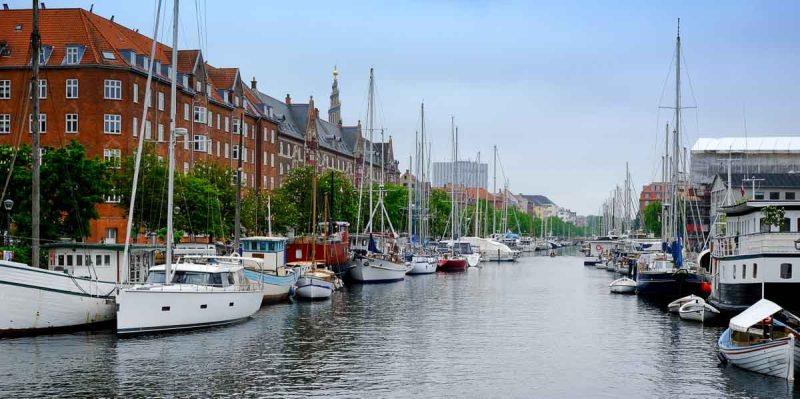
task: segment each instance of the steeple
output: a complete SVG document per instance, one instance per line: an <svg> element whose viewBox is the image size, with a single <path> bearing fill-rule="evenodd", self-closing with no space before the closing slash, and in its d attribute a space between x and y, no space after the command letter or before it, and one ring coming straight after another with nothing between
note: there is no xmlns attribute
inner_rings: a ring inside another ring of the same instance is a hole
<svg viewBox="0 0 800 399"><path fill-rule="evenodd" d="M340 106L338 84L338 75L339 73L337 68L335 65L333 72L333 78L332 89L330 97L330 107L328 111L328 121L341 127L342 124L340 112Z"/></svg>

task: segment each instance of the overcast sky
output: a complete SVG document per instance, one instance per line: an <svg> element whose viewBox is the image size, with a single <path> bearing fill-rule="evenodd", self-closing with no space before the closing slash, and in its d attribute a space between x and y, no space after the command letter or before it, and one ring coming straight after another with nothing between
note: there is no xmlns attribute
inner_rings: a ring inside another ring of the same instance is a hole
<svg viewBox="0 0 800 399"><path fill-rule="evenodd" d="M326 115L333 65L339 65L343 123L353 124L365 114L369 66L375 67L380 124L394 137L395 155L405 170L419 123L419 103L425 100L428 131L437 161L449 156L449 119L452 114L461 130L461 157L490 159L492 145L497 144L502 165L513 192L546 195L557 203L583 214L595 213L612 188L624 179L625 161L629 161L636 189L657 177L662 149L664 124L672 118L671 111L658 108L674 103L674 76L671 72L677 17L681 18L682 49L688 74L682 76L684 105L698 107L684 111L683 143L690 147L697 137L745 136L749 136L796 135L800 102L800 2L690 1L650 2L604 1L590 2L438 1L294 1L182 1L180 48L202 48L213 66L240 67L247 82L255 75L261 90L281 100L288 92L299 102L313 95L322 114ZM94 12L151 35L154 1L46 1L48 7L88 7L95 2ZM11 7L29 6L29 2L15 1ZM198 7L205 18L197 18Z"/></svg>

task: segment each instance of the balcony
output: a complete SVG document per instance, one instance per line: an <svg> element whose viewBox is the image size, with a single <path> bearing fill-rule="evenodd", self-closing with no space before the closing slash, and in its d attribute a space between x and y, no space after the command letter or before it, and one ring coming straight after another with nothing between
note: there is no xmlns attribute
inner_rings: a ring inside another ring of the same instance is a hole
<svg viewBox="0 0 800 399"><path fill-rule="evenodd" d="M800 253L795 247L795 241L800 240L800 233L796 232L781 233L772 232L770 233L758 233L716 238L713 242L713 255L716 257L746 255L755 255L767 253L779 254L783 253L790 254Z"/></svg>

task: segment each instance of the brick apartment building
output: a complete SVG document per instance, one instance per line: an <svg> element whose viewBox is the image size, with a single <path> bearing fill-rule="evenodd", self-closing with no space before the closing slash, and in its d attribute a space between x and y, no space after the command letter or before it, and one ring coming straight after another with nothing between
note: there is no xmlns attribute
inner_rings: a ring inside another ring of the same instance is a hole
<svg viewBox="0 0 800 399"><path fill-rule="evenodd" d="M98 157L117 165L137 148L139 133L143 132L146 141L154 145L159 156L166 157L170 122L170 84L172 48L157 42L155 55L150 60L151 38L84 9L44 9L40 11L41 61L40 80L41 143L44 148L62 146L75 139L85 146L89 157ZM312 100L307 104L292 104L288 94L285 104L259 92L255 78L246 85L238 68L211 66L199 50L178 50L176 117L176 126L189 132L187 139L179 138L176 147L176 170L186 173L199 161L212 161L233 169L241 155L243 163L242 183L247 190L274 189L280 185L282 177L293 167L307 160L305 149L311 135L317 135L322 167L341 170L356 177L363 158L361 146L376 148L376 167L387 171L387 180L396 181L399 174L391 152L391 143L364 143L359 126L343 127L340 120L336 74L334 80L330 121L321 120ZM30 8L0 12L0 144L30 143L30 42L32 14ZM99 219L92 221L88 242L122 242L125 229L125 211L118 206L119 197L112 191L107 194L105 203L98 205ZM141 119L146 100L148 68L152 66L154 71L150 93L150 106L146 118Z"/></svg>

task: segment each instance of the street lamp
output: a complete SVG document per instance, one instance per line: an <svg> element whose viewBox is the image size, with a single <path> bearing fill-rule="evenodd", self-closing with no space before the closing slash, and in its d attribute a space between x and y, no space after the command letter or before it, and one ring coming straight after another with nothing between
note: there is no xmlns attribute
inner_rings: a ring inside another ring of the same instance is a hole
<svg viewBox="0 0 800 399"><path fill-rule="evenodd" d="M6 221L5 238L4 243L6 247L10 247L10 212L14 204L14 202L10 198L3 201L3 206L6 212Z"/></svg>

